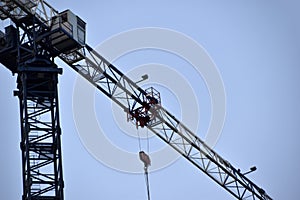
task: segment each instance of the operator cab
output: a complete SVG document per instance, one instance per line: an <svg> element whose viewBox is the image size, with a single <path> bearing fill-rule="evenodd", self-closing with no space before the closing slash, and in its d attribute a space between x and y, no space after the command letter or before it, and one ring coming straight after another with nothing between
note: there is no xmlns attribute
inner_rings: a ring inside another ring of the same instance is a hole
<svg viewBox="0 0 300 200"><path fill-rule="evenodd" d="M86 31L86 23L80 18L72 12L70 10L66 10L53 17L52 20L52 24L51 29L52 33L50 39L51 37L51 42L53 47L61 53L64 53L80 48L85 45Z"/></svg>

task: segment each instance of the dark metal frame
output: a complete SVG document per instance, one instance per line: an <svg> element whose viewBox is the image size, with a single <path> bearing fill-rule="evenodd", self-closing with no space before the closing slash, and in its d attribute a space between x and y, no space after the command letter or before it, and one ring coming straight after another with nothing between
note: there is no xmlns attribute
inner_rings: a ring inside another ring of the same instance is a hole
<svg viewBox="0 0 300 200"><path fill-rule="evenodd" d="M61 141L60 137L61 133L59 117L57 85L58 74L60 71L55 65L43 64L39 61L38 65L33 65L29 64L23 67L18 73L18 90L15 94L19 97L20 103L21 140L20 146L22 151L23 189L23 200L63 200L63 190L64 186L62 168Z"/></svg>
<svg viewBox="0 0 300 200"><path fill-rule="evenodd" d="M58 75L63 72L54 63L55 51L50 48L49 30L49 25L51 21L51 15L56 12L44 2L37 0L33 1L27 0L17 1L9 0L2 0L0 7L0 18L3 20L7 18L11 19L15 24L17 28L17 44L16 49L9 52L14 54L16 66L11 71L18 74L18 89L14 94L19 97L20 107L21 139L20 146L22 152L23 200L64 200L64 195L63 190L64 186L62 166L61 139L61 131L59 118L58 99L57 85L58 81Z"/></svg>

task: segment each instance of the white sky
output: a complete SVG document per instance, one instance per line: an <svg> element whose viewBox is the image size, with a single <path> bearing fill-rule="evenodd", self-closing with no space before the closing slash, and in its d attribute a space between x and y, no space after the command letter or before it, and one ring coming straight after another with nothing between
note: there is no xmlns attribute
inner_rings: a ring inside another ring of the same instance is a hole
<svg viewBox="0 0 300 200"><path fill-rule="evenodd" d="M190 37L203 46L216 64L223 80L226 91L226 118L222 134L215 148L218 153L238 168L245 170L255 164L259 169L248 177L265 190L274 199L296 199L298 195L297 186L300 178L299 133L300 94L298 89L300 73L299 69L300 35L299 11L300 5L296 0L280 1L200 1L138 1L103 1L90 0L83 2L50 0L49 3L59 11L70 9L87 22L87 40L90 45L95 47L110 37L121 32L136 28L153 27L166 28L180 32ZM78 135L73 118L72 105L72 97L76 74L59 60L57 64L64 68L64 73L60 78L60 108L61 118L65 191L65 199L126 199L135 200L146 199L146 188L142 174L123 173L103 165L87 152ZM12 91L16 88L15 79L6 68L2 67L0 71L1 81L0 93L1 119L0 174L0 190L1 198L11 200L21 199L21 159L19 147L20 137L19 111L18 99L12 96ZM234 199L234 198L186 160L180 159L168 167L150 174L151 198L157 200L170 199L176 200L187 199ZM116 64L124 73L140 65L155 62L173 67L188 80L195 91L205 91L205 85L202 79L191 72L189 64L177 57L163 52L153 50L130 53L117 60ZM126 151L139 153L137 139L128 138L114 123L105 124L101 119L112 116L109 109L112 102L97 91L95 97L96 103L95 108L99 122L106 130L107 137L115 144ZM209 95L205 92L197 95L201 113L200 130L198 134L202 139L209 124ZM171 95L161 87L167 98L162 100L165 107L176 114L180 114L180 110L176 110L177 102L167 102ZM152 137L150 141L152 145L164 146L158 138Z"/></svg>

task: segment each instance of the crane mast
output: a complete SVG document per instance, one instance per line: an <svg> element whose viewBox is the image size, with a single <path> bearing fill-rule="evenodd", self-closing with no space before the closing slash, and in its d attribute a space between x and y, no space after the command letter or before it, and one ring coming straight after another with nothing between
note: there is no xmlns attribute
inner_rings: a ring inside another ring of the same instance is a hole
<svg viewBox="0 0 300 200"><path fill-rule="evenodd" d="M61 132L59 116L58 95L57 89L58 75L62 73L62 69L59 68L53 63L55 55L47 49L49 39L49 18L53 13L51 8L46 11L47 6L44 2L32 1L9 1L1 1L0 16L2 20L9 18L15 23L16 27L11 25L5 28L5 34L1 32L1 63L13 72L18 74L17 81L17 89L13 94L19 97L20 107L21 140L20 147L22 152L23 200L63 200L63 192L64 184L63 179L61 149L61 142L60 140ZM50 10L52 13L45 13ZM47 45L43 47L42 43ZM38 11L41 14L37 15Z"/></svg>
<svg viewBox="0 0 300 200"><path fill-rule="evenodd" d="M58 12L43 0L0 0L0 20L11 19L17 27L7 26L5 33L0 33L0 62L14 73L18 73L18 89L14 94L20 98L21 142L23 173L23 200L63 200L63 187L61 147L60 137L61 133L59 121L57 86L57 77L63 71L54 64L54 58L58 57L124 110L128 117L138 127L146 127L231 194L238 199L249 200L259 199L264 200L271 200L267 193L213 150L161 105L159 92L153 88L143 89L125 75L116 67L104 58L85 42L85 23L77 16L68 10L62 12Z"/></svg>

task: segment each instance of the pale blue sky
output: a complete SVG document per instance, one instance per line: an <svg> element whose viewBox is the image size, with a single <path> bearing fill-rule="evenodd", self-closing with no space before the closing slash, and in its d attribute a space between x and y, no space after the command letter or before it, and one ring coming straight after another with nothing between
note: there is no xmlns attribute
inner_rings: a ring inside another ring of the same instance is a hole
<svg viewBox="0 0 300 200"><path fill-rule="evenodd" d="M222 77L226 91L227 103L227 113L224 128L215 150L239 169L246 170L254 164L259 169L248 177L262 187L275 199L297 199L300 175L299 136L300 93L298 88L300 71L299 53L300 49L300 5L296 0L260 1L157 1L102 1L90 0L79 2L69 0L61 1L49 1L59 12L69 8L87 22L87 42L92 46L96 46L111 36L133 28L154 27L168 28L182 33L192 38L204 47L216 64ZM122 173L102 165L89 154L81 143L75 127L72 112L72 95L76 74L64 64L58 60L59 65L64 68L64 73L60 78L60 105L63 151L65 190L65 199L107 199L111 200L122 199L138 200L146 199L146 190L143 175ZM1 161L0 174L0 193L4 199L13 200L21 199L21 169L19 144L20 140L20 132L18 99L12 96L12 91L16 88L15 79L6 68L0 67L1 80L0 95L1 116L1 134L0 157ZM171 166L150 174L151 195L153 200L203 199L208 200L234 198L186 160L180 159ZM125 72L139 65L151 62L158 62L172 66L179 71L183 65L188 68L188 64L176 57L160 51L141 51L124 56L115 63ZM203 87L203 80L183 70L181 73L189 80L193 88ZM95 106L99 111L99 118L101 118L101 105L110 106L110 101L100 93L96 93L96 98L101 104ZM204 108L208 100L208 96L198 96L199 106ZM207 129L208 117L204 113L202 130ZM172 110L172 102L163 101L164 105ZM123 148L129 151L135 148L124 144ZM151 138L151 142L155 143L158 138ZM201 138L204 133L197 133Z"/></svg>

